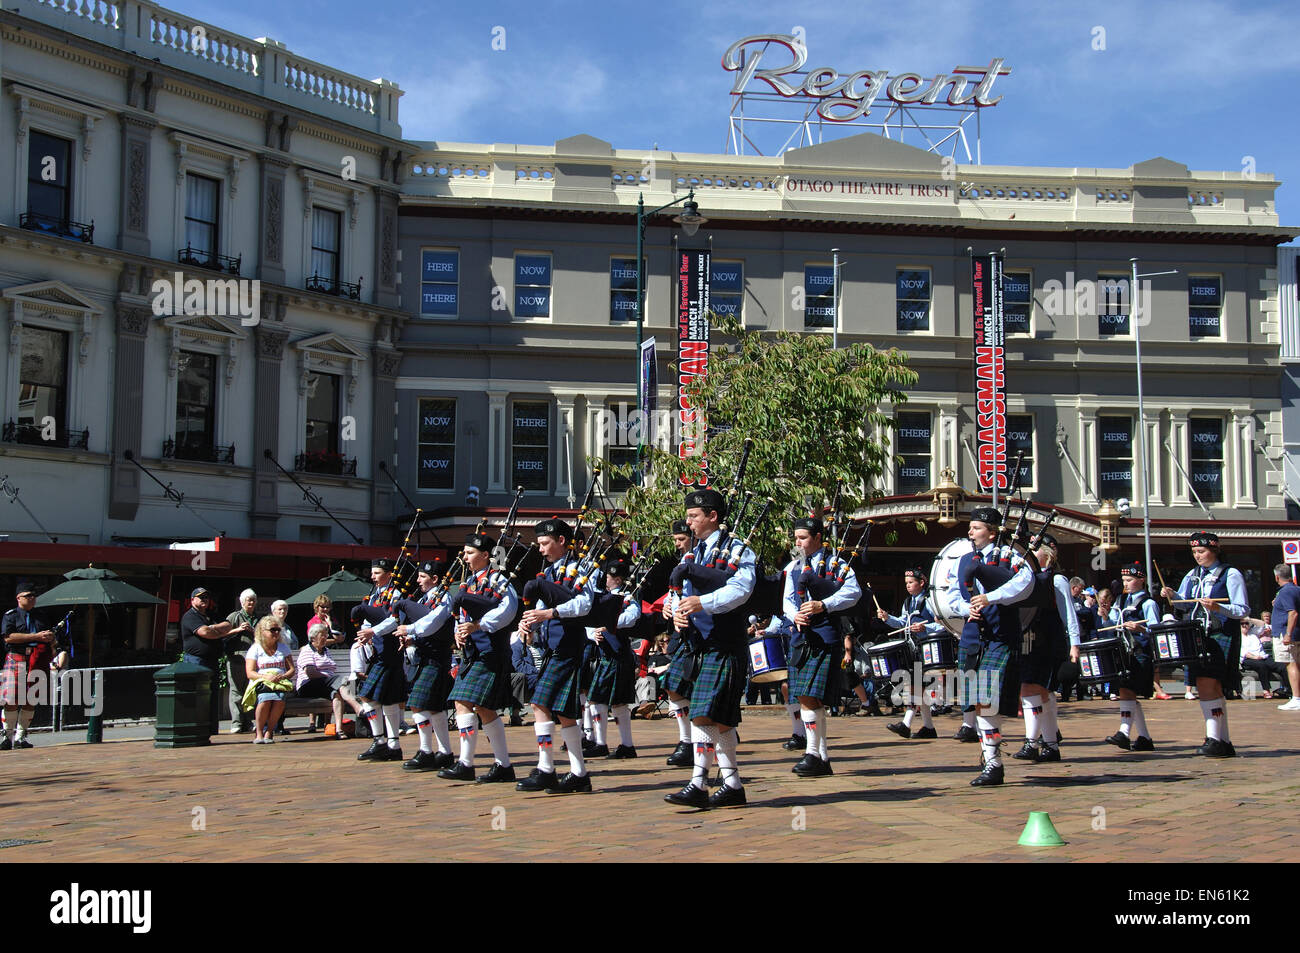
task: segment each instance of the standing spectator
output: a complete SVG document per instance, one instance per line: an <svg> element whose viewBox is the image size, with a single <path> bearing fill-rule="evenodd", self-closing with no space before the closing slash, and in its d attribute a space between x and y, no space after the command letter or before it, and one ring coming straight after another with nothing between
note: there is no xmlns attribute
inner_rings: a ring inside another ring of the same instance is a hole
<svg viewBox="0 0 1300 953"><path fill-rule="evenodd" d="M43 675L45 686L49 685L51 667L58 669L66 662L67 654L53 629L42 628L43 622L35 610L36 593L33 587L20 583L16 598L17 606L5 613L0 624L0 635L4 643L4 662L0 680L0 703L5 711L7 730L0 741L0 750L29 749L34 746L27 740L27 732L34 715L36 703L45 692L38 687Z"/></svg>
<svg viewBox="0 0 1300 953"><path fill-rule="evenodd" d="M281 627L281 640L296 652L301 646L298 638L287 623L288 603L283 600L275 600L271 606L271 615L277 620Z"/></svg>
<svg viewBox="0 0 1300 953"><path fill-rule="evenodd" d="M228 701L232 722L229 733L243 733L250 730L251 720L249 713L242 709L242 699L248 683L246 672L246 653L253 643L252 633L259 622L255 614L257 599L256 592L249 587L240 594L240 609L230 614L226 620L232 627L232 637L225 643L225 652L228 689Z"/></svg>
<svg viewBox="0 0 1300 953"><path fill-rule="evenodd" d="M206 588L197 586L191 593L191 607L182 617L180 625L184 661L204 667L210 671L210 734L219 734L218 671L224 655L224 644L227 638L233 634L243 636L252 632L253 626L245 621L236 625L228 621L214 623L210 620L215 608L215 601Z"/></svg>
<svg viewBox="0 0 1300 953"><path fill-rule="evenodd" d="M1275 653L1285 653L1288 661L1288 674L1292 696L1288 702L1277 707L1286 711L1300 711L1300 644L1300 599L1300 587L1291 581L1291 567L1284 563L1275 565L1275 579L1280 588L1273 603L1271 616L1275 649Z"/></svg>
<svg viewBox="0 0 1300 953"><path fill-rule="evenodd" d="M1267 699L1274 698L1270 675L1276 675L1280 678L1286 678L1287 666L1280 662L1274 661L1261 643L1256 627L1248 620L1242 619L1241 624L1241 642L1240 661L1242 669L1256 673L1264 690L1263 697Z"/></svg>
<svg viewBox="0 0 1300 953"><path fill-rule="evenodd" d="M247 682L256 687L255 732L254 743L273 743L273 728L283 714L285 691L281 686L287 683L292 686L295 673L295 666L291 649L279 639L283 629L273 616L265 616L257 623L255 643L247 650L245 662Z"/></svg>
<svg viewBox="0 0 1300 953"><path fill-rule="evenodd" d="M308 632L313 625L324 624L329 632L329 637L326 644L330 647L341 645L346 641L345 636L335 626L331 617L332 601L328 595L322 594L317 596L313 603L314 614L308 624Z"/></svg>
<svg viewBox="0 0 1300 953"><path fill-rule="evenodd" d="M302 647L298 655L295 694L301 698L321 698L330 700L332 704L336 738L343 738L343 707L346 702L357 714L361 710L348 689L348 677L337 672L337 665L327 651L326 645L330 632L324 623L317 623L308 629L309 644Z"/></svg>

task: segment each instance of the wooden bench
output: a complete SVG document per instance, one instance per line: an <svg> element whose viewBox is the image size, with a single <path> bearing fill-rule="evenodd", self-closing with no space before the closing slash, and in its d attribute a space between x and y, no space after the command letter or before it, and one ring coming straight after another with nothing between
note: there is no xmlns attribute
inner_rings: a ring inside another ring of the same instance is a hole
<svg viewBox="0 0 1300 953"><path fill-rule="evenodd" d="M333 710L330 699L308 698L301 698L291 694L286 696L284 718L303 716L331 715ZM346 648L330 648L327 654L335 661L337 671L351 677L351 661L350 650Z"/></svg>

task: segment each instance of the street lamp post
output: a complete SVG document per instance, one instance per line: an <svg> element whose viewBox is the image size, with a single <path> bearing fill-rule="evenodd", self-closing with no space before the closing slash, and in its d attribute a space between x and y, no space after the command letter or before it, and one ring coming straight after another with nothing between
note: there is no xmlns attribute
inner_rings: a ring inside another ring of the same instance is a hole
<svg viewBox="0 0 1300 953"><path fill-rule="evenodd" d="M637 224L636 265L637 276L636 293L636 351L637 411L639 416L644 406L643 381L641 367L643 339L645 282L643 261L645 237L648 218L679 203L684 203L682 213L673 219L681 225L688 236L693 236L701 225L707 221L700 213L692 189L687 195L646 212L643 193L639 194L637 209ZM645 431L649 421L643 420L638 428L638 442L636 464L638 483L642 482L643 476L641 471Z"/></svg>
<svg viewBox="0 0 1300 953"><path fill-rule="evenodd" d="M1176 270L1138 275L1138 258L1130 258L1131 272L1129 293L1130 303L1130 318L1134 332L1138 406L1138 420L1141 454L1141 483L1146 571L1149 575L1152 571L1148 485L1148 453L1144 409L1140 336L1141 321L1138 312L1138 279L1178 273ZM1151 302L1147 301L1146 308L1151 309Z"/></svg>

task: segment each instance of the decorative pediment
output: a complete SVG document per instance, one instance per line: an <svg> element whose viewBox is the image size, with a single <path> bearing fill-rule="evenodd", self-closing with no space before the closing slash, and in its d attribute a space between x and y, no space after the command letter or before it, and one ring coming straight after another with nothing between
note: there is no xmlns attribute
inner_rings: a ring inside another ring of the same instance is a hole
<svg viewBox="0 0 1300 953"><path fill-rule="evenodd" d="M102 313L100 308L92 301L62 281L50 280L41 282L7 288L0 292L4 298L21 304L33 310L52 310L65 315L87 315L96 316Z"/></svg>
<svg viewBox="0 0 1300 953"><path fill-rule="evenodd" d="M190 315L181 314L171 316L163 315L158 320L167 331L169 352L168 377L175 377L178 370L181 349L191 349L225 356L225 382L228 387L233 381L238 363L239 343L248 338L248 332L237 322L217 316L200 314Z"/></svg>
<svg viewBox="0 0 1300 953"><path fill-rule="evenodd" d="M308 352L322 360L366 360L366 354L354 346L341 336L333 333L325 333L295 343L291 345L299 351Z"/></svg>
<svg viewBox="0 0 1300 953"><path fill-rule="evenodd" d="M305 395L312 375L316 373L334 373L347 377L347 396L349 401L354 400L357 390L360 364L368 359L364 353L338 334L324 333L295 343L291 345L300 353L299 393Z"/></svg>

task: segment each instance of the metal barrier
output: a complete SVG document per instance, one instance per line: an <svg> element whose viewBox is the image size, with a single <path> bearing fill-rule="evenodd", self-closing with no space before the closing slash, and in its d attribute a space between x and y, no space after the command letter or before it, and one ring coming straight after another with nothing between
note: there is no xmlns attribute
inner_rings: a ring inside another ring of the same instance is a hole
<svg viewBox="0 0 1300 953"><path fill-rule="evenodd" d="M49 683L49 699L39 698L30 731L54 732L88 727L90 715L98 713L104 726L110 726L152 721L157 717L153 673L166 666L162 664L66 669L54 674Z"/></svg>

